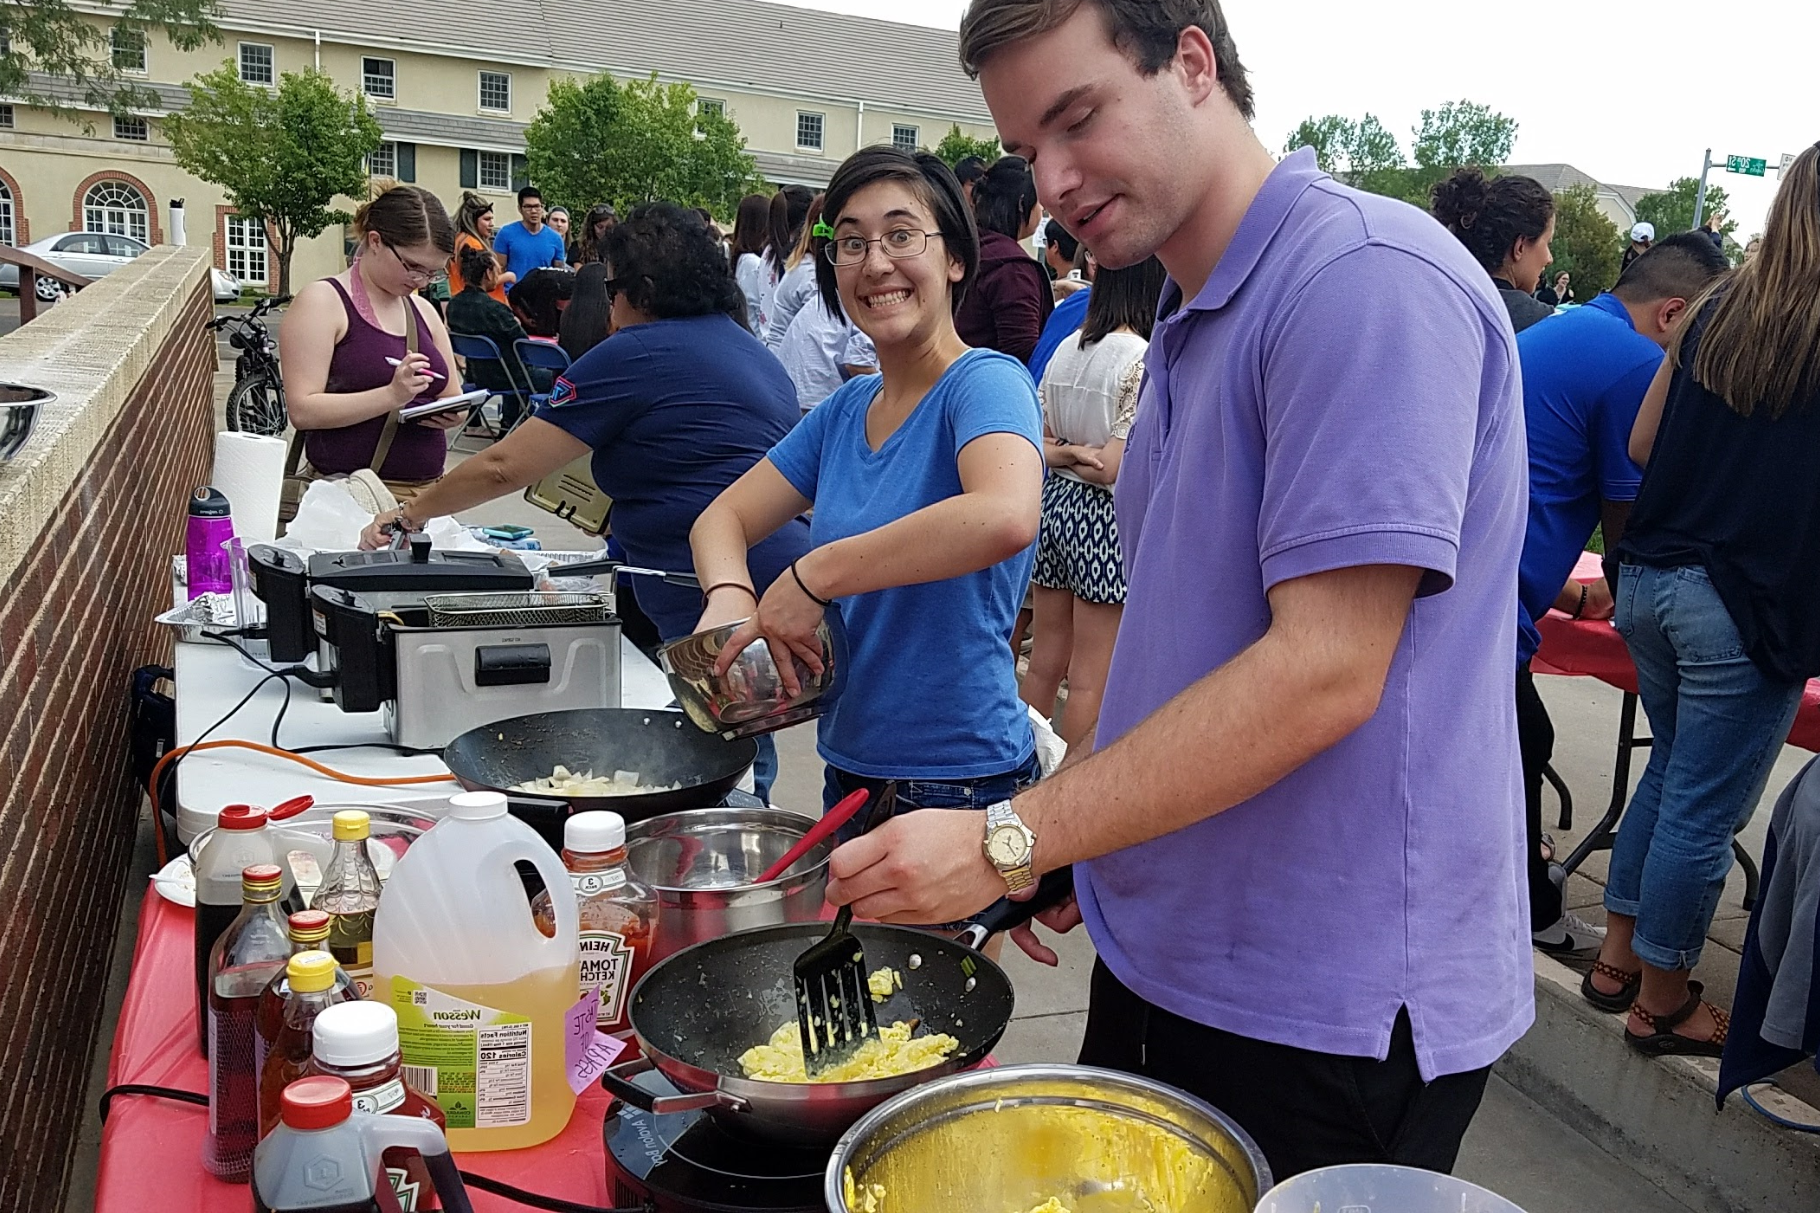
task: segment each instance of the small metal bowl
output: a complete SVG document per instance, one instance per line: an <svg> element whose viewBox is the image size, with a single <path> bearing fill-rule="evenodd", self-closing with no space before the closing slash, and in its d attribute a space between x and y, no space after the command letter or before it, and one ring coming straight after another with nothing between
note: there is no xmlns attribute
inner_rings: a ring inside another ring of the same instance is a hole
<svg viewBox="0 0 1820 1213"><path fill-rule="evenodd" d="M714 662L735 630L746 621L742 620L672 641L660 647L660 662L672 688L687 715L701 729L732 739L767 733L817 717L826 709L820 701L834 681L835 669L832 634L824 621L817 630L823 664L823 673L815 676L801 660L792 658L801 690L795 697L785 693L769 645L760 639L743 649L723 677L714 674Z"/></svg>
<svg viewBox="0 0 1820 1213"><path fill-rule="evenodd" d="M40 410L57 399L55 394L45 389L16 383L0 383L0 462L10 461L24 447L32 435Z"/></svg>

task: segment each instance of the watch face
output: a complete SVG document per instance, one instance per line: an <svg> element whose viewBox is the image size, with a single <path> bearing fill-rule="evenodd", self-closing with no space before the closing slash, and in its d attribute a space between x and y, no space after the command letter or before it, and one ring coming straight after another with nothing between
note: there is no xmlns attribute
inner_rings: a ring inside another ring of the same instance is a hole
<svg viewBox="0 0 1820 1213"><path fill-rule="evenodd" d="M1014 825L1004 825L996 828L988 836L986 842L986 853L993 863L1001 867L1017 866L1028 858L1030 846L1023 832Z"/></svg>

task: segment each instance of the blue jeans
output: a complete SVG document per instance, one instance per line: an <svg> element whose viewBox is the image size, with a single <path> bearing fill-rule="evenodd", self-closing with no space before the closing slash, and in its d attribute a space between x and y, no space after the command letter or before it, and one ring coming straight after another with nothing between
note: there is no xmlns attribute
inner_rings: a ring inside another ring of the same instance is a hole
<svg viewBox="0 0 1820 1213"><path fill-rule="evenodd" d="M897 786L897 813L918 809L955 809L980 811L1032 785L1040 776L1039 762L1034 754L1023 764L1007 773L960 780L899 780ZM856 775L828 765L825 769L824 788L824 812L830 810L843 797L860 788L865 787L876 797L886 780ZM837 840L844 842L860 835L874 799L837 831ZM930 926L931 930L958 931L970 924L966 920Z"/></svg>
<svg viewBox="0 0 1820 1213"><path fill-rule="evenodd" d="M1768 679L1746 654L1737 628L1702 566L1661 569L1627 564L1622 566L1615 621L1636 665L1640 694L1653 736L1647 767L1623 816L1613 848L1604 903L1608 911L1636 918L1633 950L1647 965L1666 970L1688 970L1697 963L1732 860L1731 839L1753 813L1800 703L1803 685Z"/></svg>
<svg viewBox="0 0 1820 1213"><path fill-rule="evenodd" d="M770 794L778 772L778 759L774 734L766 733L756 737L757 753L753 768L756 795L766 804L770 805Z"/></svg>

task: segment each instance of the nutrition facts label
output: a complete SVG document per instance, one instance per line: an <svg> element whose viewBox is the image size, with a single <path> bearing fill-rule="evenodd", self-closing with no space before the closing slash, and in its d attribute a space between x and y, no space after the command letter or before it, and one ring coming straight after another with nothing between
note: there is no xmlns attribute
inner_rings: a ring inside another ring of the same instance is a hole
<svg viewBox="0 0 1820 1213"><path fill-rule="evenodd" d="M519 1126L529 1122L532 1026L529 1022L481 1027L476 1033L477 1045L475 1128Z"/></svg>

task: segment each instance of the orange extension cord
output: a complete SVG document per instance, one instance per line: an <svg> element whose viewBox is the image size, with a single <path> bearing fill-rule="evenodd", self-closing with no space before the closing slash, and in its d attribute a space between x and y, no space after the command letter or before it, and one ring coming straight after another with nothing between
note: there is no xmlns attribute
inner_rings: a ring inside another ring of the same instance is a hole
<svg viewBox="0 0 1820 1213"><path fill-rule="evenodd" d="M354 785L380 787L456 782L454 775L430 775L389 778L361 777L340 772L308 757L260 743L237 739L223 739L172 749L162 756L153 768L149 782L151 803L154 813L154 835L157 859L161 868L166 864L167 857L158 792L160 777L167 764L192 751L229 747L245 748L296 762L332 779Z"/></svg>

